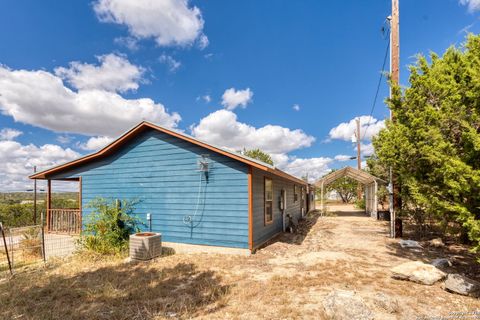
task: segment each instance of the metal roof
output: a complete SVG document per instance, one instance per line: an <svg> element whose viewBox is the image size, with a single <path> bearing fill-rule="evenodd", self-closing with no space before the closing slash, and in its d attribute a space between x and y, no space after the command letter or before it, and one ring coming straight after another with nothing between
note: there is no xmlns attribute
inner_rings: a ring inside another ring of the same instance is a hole
<svg viewBox="0 0 480 320"><path fill-rule="evenodd" d="M344 168L334 171L321 178L315 182L315 186L319 187L328 185L336 180L344 177L348 177L358 181L363 184L368 184L373 183L376 181L379 183L386 183L386 181L372 175L365 171L356 169L352 167L344 167Z"/></svg>
<svg viewBox="0 0 480 320"><path fill-rule="evenodd" d="M99 157L110 154L119 148L127 140L146 129L153 129L206 148L257 168L297 182L303 184L307 184L307 182L280 170L274 166L233 151L199 140L182 132L166 128L147 121L143 121L129 130L109 144L95 153L89 154L78 159L59 165L53 167L30 176L31 179L47 179L47 176L93 160Z"/></svg>

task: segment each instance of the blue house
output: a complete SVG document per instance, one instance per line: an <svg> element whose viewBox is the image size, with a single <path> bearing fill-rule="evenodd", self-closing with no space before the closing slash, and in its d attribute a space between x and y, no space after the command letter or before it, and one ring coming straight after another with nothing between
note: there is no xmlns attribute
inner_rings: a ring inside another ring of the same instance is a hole
<svg viewBox="0 0 480 320"><path fill-rule="evenodd" d="M308 183L263 162L206 143L184 134L147 122L142 122L99 151L78 159L32 175L31 179L44 179L48 181L47 212L47 227L50 232L79 233L82 227L82 221L90 211L86 205L96 197L111 199L136 200L135 213L148 224L146 228L162 234L162 241L182 244L237 248L253 251L270 239L287 228L291 221L297 221L311 209L312 194L307 194ZM80 209L51 208L51 180L78 181Z"/></svg>

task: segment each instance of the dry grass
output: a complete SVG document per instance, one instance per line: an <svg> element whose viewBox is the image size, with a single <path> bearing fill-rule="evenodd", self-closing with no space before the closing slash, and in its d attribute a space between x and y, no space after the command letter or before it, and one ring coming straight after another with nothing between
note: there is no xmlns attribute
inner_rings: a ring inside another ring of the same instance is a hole
<svg viewBox="0 0 480 320"><path fill-rule="evenodd" d="M401 252L396 246L396 241L386 238L386 224L358 216L339 216L320 218L314 215L301 225L299 234L282 236L265 248L250 257L210 254L183 254L169 255L148 263L125 263L122 258L101 257L93 255L79 255L67 260L50 263L43 269L20 274L8 281L0 282L0 319L164 319L181 318L230 319L323 319L322 298L334 288L356 290L376 314L378 319L413 319L421 315L433 316L446 315L453 311L469 311L480 309L479 300L447 293L441 289L440 285L426 286L391 279L388 268L411 259L428 259L424 257L413 257ZM373 295L377 292L383 292L398 300L400 309L392 315L374 304Z"/></svg>

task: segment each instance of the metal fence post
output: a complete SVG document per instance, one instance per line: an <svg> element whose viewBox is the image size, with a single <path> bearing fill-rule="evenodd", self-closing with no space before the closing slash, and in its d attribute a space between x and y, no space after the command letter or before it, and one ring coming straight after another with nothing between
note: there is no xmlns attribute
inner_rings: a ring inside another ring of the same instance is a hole
<svg viewBox="0 0 480 320"><path fill-rule="evenodd" d="M3 225L1 221L0 223L0 230L2 234L3 241L6 254L9 267L9 272L10 270L11 275L13 275L12 265L10 259L7 245L5 235Z"/></svg>
<svg viewBox="0 0 480 320"><path fill-rule="evenodd" d="M41 241L42 255L44 263L46 263L46 256L45 243L45 239L44 226L45 228L44 219L44 212L42 209L41 214Z"/></svg>

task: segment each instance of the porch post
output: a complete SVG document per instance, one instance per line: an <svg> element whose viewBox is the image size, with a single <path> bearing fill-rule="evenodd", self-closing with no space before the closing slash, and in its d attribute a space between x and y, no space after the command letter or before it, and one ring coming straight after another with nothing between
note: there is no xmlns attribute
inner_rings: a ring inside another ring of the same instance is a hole
<svg viewBox="0 0 480 320"><path fill-rule="evenodd" d="M51 229L51 215L50 211L51 207L51 181L49 178L47 181L47 192L46 207L47 215L46 213L47 221L47 231L50 231Z"/></svg>
<svg viewBox="0 0 480 320"><path fill-rule="evenodd" d="M77 225L77 227L80 229L75 231L79 232L80 234L83 228L83 224L82 203L82 177L79 177L78 183L79 187L78 202L79 202L78 209L79 207L78 220L79 221Z"/></svg>
<svg viewBox="0 0 480 320"><path fill-rule="evenodd" d="M378 189L378 184L376 180L374 182L374 212L377 219L378 219L378 213L377 215L378 205L378 199L377 195Z"/></svg>

